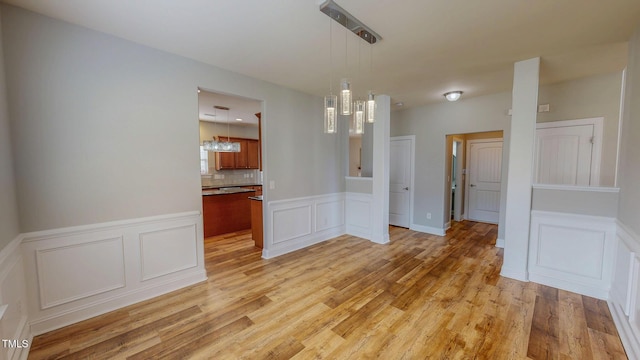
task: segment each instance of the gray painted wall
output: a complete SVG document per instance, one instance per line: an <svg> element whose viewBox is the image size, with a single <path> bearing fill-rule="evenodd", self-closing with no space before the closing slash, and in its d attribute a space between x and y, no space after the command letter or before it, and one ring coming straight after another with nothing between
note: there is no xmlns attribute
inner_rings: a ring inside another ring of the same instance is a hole
<svg viewBox="0 0 640 360"><path fill-rule="evenodd" d="M621 222L636 233L640 235L640 145L640 90L640 27L638 27L630 41L629 57L626 82L621 148L620 150L621 156L619 176L620 198L618 212L618 217Z"/></svg>
<svg viewBox="0 0 640 360"><path fill-rule="evenodd" d="M534 188L532 194L532 210L537 210L596 216L612 217L615 218L618 210L618 192L608 192L571 190L543 189Z"/></svg>
<svg viewBox="0 0 640 360"><path fill-rule="evenodd" d="M7 102L3 50L0 33L0 251L20 233L18 217L18 210L16 196L14 172L12 160L12 154L10 134L10 126Z"/></svg>
<svg viewBox="0 0 640 360"><path fill-rule="evenodd" d="M503 130L505 139L509 136L508 130L510 121L510 117L506 115L506 110L511 107L511 93L501 93L491 95L425 106L392 113L391 136L416 135L416 146L414 216L412 223L419 225L442 228L446 221L444 211L445 196L450 196L444 192L446 176L445 172L446 144L446 135L499 130ZM425 217L429 211L432 216L430 220ZM503 164L507 164L503 157Z"/></svg>
<svg viewBox="0 0 640 360"><path fill-rule="evenodd" d="M539 104L550 104L550 113L538 113L537 122L544 122L599 117L604 117L600 186L611 187L615 185L615 173L618 139L618 128L620 116L620 99L622 79L622 72L618 72L610 74L599 75L540 87L539 94Z"/></svg>
<svg viewBox="0 0 640 360"><path fill-rule="evenodd" d="M265 198L273 200L325 194L344 191L348 145L338 137L324 136L322 126L322 99L160 51L13 7L2 5L2 25L16 177L21 231L26 232L201 209L199 162L198 87L211 91L231 94L264 101L263 124L264 182L275 181L275 189L265 188ZM3 171L6 152L3 148Z"/></svg>

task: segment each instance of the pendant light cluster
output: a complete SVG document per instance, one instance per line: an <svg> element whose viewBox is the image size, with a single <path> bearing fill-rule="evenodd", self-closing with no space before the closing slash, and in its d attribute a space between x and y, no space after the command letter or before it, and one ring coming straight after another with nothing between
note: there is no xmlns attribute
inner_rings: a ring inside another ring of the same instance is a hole
<svg viewBox="0 0 640 360"><path fill-rule="evenodd" d="M226 110L227 114L226 118L227 126L227 141L221 140L222 137L219 136L217 141L216 139L203 141L203 149L208 151L221 152L241 152L241 147L239 142L230 142L230 131L229 127L230 117L230 107L219 106L215 105L214 108L214 116L217 121L217 110Z"/></svg>
<svg viewBox="0 0 640 360"><path fill-rule="evenodd" d="M347 116L353 116L353 129L356 134L363 134L365 122L372 123L375 121L375 94L370 90L366 101L358 99L354 101L349 79L341 79L339 97L333 94L331 75L330 78L330 94L324 97L324 132L330 134L337 133L338 129L337 118L338 115ZM353 16L343 9L332 0L328 0L319 6L321 11L371 45L377 42L381 37ZM332 22L330 22L330 42L329 47L330 67L332 70ZM347 60L347 48L345 51L345 68Z"/></svg>

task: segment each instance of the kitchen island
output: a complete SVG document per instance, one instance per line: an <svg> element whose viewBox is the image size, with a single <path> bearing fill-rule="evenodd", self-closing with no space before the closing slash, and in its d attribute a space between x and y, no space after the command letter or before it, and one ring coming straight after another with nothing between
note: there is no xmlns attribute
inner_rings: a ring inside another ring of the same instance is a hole
<svg viewBox="0 0 640 360"><path fill-rule="evenodd" d="M255 191L253 188L231 187L226 188L206 189L202 191L204 237L208 237L238 231L251 229L251 206L249 196L255 195Z"/></svg>

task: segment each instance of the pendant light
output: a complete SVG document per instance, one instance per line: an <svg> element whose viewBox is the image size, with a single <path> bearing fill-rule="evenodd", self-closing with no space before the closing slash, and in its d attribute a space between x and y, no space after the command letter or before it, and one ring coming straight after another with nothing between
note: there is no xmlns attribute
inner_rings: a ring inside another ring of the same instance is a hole
<svg viewBox="0 0 640 360"><path fill-rule="evenodd" d="M359 134L360 135L364 133L365 113L365 101L361 100L356 100L354 103L353 121L353 125L355 134Z"/></svg>
<svg viewBox="0 0 640 360"><path fill-rule="evenodd" d="M369 123L374 123L375 119L375 108L376 110L375 95L371 92L369 92L368 96L366 114L366 121Z"/></svg>
<svg viewBox="0 0 640 360"><path fill-rule="evenodd" d="M354 109L359 107L363 110L358 114L354 115L354 119L362 119L362 124L366 121L373 122L375 114L375 102L373 92L370 92L367 101L361 100L358 102L354 103L350 80L344 77L340 82L340 90L337 96L332 93L324 98L324 133L333 133L337 132L337 127L336 116L339 114L344 116L348 116L354 114ZM320 6L320 11L327 15L333 20L345 27L345 71L348 72L348 31L351 31L361 39L372 45L378 42L382 37L351 14L337 4L332 0L325 0ZM332 64L331 51L332 47L331 26L330 28L330 58L331 70L333 69ZM359 127L364 131L364 126ZM336 108L339 104L340 109ZM368 111L369 107L373 110Z"/></svg>
<svg viewBox="0 0 640 360"><path fill-rule="evenodd" d="M332 61L332 21L330 20L329 52L330 64L329 72L330 84L330 91L329 95L325 96L324 101L324 132L328 134L333 134L337 133L337 117L338 113L337 108L337 96L333 95L332 88L332 68L333 70Z"/></svg>
<svg viewBox="0 0 640 360"><path fill-rule="evenodd" d="M376 107L375 98L373 91L369 91L368 96L366 114L366 121L369 123L374 123L375 119L375 111ZM370 45L370 71L369 75L373 78L373 49Z"/></svg>
<svg viewBox="0 0 640 360"><path fill-rule="evenodd" d="M205 150L217 152L241 152L241 147L239 142L230 142L230 131L229 118L230 108L216 105L214 107L215 111L214 115L217 119L217 111L218 109L227 111L227 116L226 120L227 124L227 141L221 141L219 135L218 140L203 141L203 149Z"/></svg>
<svg viewBox="0 0 640 360"><path fill-rule="evenodd" d="M348 79L345 78L341 80L341 114L347 116L352 114L352 98L351 85ZM349 31L345 30L345 71L348 72L348 32Z"/></svg>

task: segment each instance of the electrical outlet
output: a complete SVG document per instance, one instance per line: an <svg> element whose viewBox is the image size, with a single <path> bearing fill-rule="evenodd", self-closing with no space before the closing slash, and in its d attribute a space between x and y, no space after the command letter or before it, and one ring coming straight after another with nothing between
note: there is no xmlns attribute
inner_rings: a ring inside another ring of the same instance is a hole
<svg viewBox="0 0 640 360"><path fill-rule="evenodd" d="M275 182L274 180L270 180L269 183L269 189L275 189Z"/></svg>
<svg viewBox="0 0 640 360"><path fill-rule="evenodd" d="M429 211L426 216L429 221L431 218L431 214Z"/></svg>

